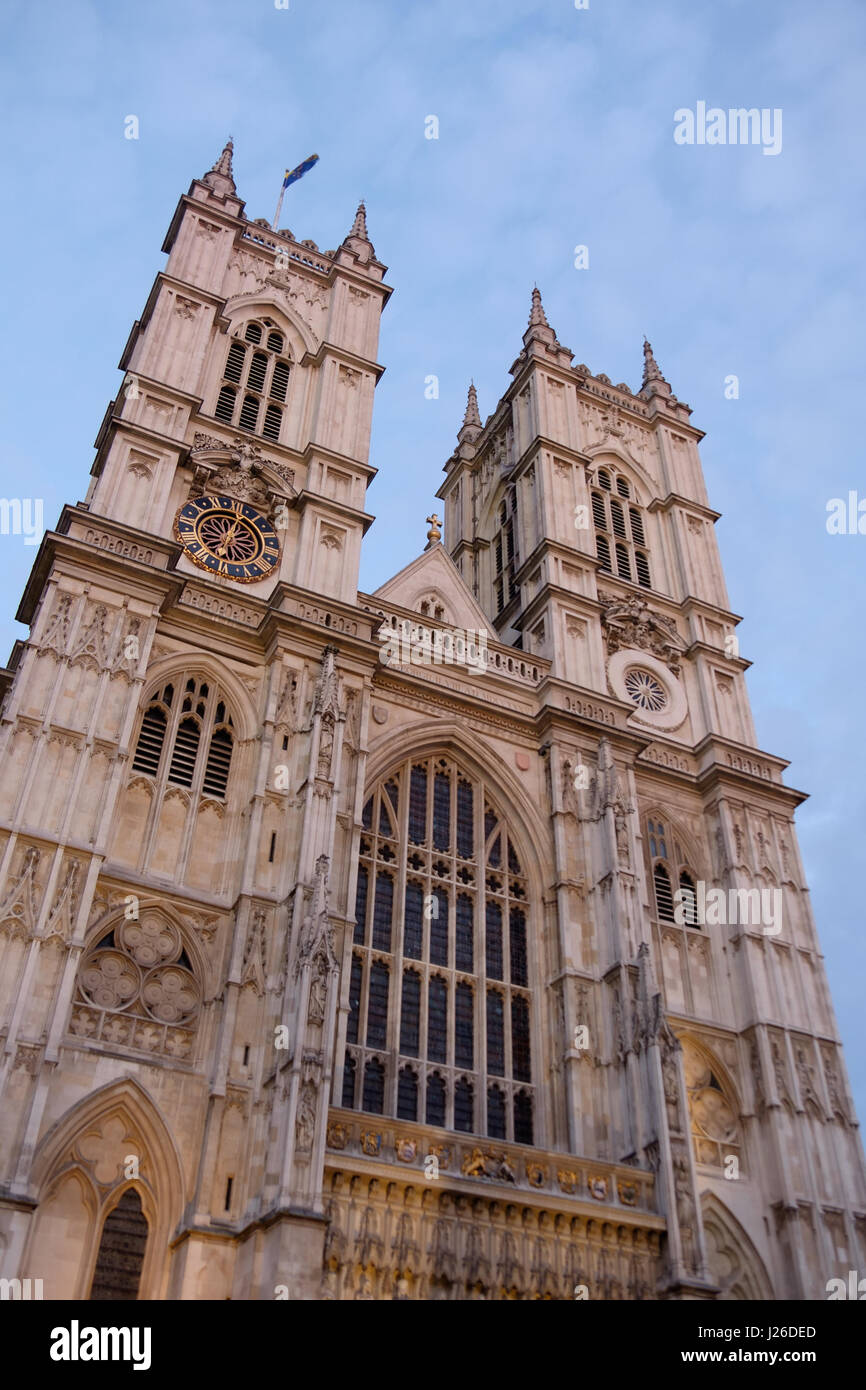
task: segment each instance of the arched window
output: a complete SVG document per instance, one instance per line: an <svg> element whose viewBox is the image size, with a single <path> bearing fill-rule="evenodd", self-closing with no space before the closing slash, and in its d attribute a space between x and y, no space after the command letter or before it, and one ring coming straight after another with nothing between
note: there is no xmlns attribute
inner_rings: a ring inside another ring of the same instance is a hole
<svg viewBox="0 0 866 1390"><path fill-rule="evenodd" d="M661 819L654 817L646 821L646 839L652 871L656 916L660 922L682 922L689 927L700 928L701 924L697 918L696 877L686 863L682 849Z"/></svg>
<svg viewBox="0 0 866 1390"><path fill-rule="evenodd" d="M133 771L145 774L161 784L185 787L220 800L225 800L232 757L234 737L231 717L218 690L201 677L180 677L182 693L178 699L174 682L167 683L151 699L144 712L132 763Z"/></svg>
<svg viewBox="0 0 866 1390"><path fill-rule="evenodd" d="M342 1104L461 1131L525 1143L533 1143L533 1082L529 980L527 879L508 827L481 779L464 771L451 757L433 756L408 762L378 785L363 807Z"/></svg>
<svg viewBox="0 0 866 1390"><path fill-rule="evenodd" d="M217 419L279 443L290 372L290 366L284 336L268 318L261 321L250 320L237 333L229 348L214 413Z"/></svg>
<svg viewBox="0 0 866 1390"><path fill-rule="evenodd" d="M733 1169L733 1176L739 1176L742 1151L736 1099L723 1083L720 1070L703 1051L694 1046L689 1039L683 1039L683 1061L692 1140L696 1163L715 1167Z"/></svg>
<svg viewBox="0 0 866 1390"><path fill-rule="evenodd" d="M650 589L651 581L642 514L629 479L607 468L599 469L590 495L596 538L596 551L602 571L613 574L615 561L615 574L621 579Z"/></svg>
<svg viewBox="0 0 866 1390"><path fill-rule="evenodd" d="M493 586L495 601L495 611L498 616L520 590L516 580L516 572L520 564L517 552L517 494L515 486L510 486L507 491L505 498L500 505L498 515L499 529L493 539L492 553L493 557Z"/></svg>
<svg viewBox="0 0 866 1390"><path fill-rule="evenodd" d="M148 1224L138 1192L132 1187L124 1192L119 1201L107 1216L104 1223L89 1299L119 1301L137 1299L148 1234Z"/></svg>

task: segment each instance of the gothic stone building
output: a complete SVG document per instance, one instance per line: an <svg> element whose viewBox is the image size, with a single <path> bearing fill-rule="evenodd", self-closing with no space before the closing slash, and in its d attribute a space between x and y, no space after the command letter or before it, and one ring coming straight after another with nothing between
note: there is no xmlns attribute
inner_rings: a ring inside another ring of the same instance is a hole
<svg viewBox="0 0 866 1390"><path fill-rule="evenodd" d="M357 590L366 490L380 314L390 294L360 206L348 236L331 252L247 218L235 189L231 145L179 203L163 248L169 254L123 352L124 385L99 428L91 488L43 539L18 615L31 629L5 669L0 780L0 1276L43 1280L45 1298L238 1299L822 1299L829 1279L866 1266L866 1189L861 1146L792 821L802 795L783 784L784 760L758 750L693 424L645 345L644 383L636 393L575 362L549 325L537 290L507 390L483 425L473 389L441 489L445 544L434 518L423 553L373 595Z"/></svg>

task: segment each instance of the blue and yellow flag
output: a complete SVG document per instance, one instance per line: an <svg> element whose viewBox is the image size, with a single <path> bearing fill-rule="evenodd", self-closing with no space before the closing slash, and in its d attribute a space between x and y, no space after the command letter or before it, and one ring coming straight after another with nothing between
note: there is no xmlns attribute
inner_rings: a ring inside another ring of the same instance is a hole
<svg viewBox="0 0 866 1390"><path fill-rule="evenodd" d="M291 171L286 170L283 185L283 192L291 184L299 179L315 165L319 158L318 154L313 154Z"/></svg>

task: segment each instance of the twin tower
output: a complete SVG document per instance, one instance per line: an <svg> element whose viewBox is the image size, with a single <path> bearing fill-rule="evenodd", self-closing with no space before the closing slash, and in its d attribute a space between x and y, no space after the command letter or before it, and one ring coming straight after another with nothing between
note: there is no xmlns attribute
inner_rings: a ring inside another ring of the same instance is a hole
<svg viewBox="0 0 866 1390"><path fill-rule="evenodd" d="M792 821L803 795L783 785L784 761L758 750L698 453L700 437L646 345L639 391L576 364L548 322L537 290L507 390L483 423L473 388L442 486L444 544L435 521L420 556L372 595L357 590L371 437L380 314L390 294L360 207L344 242L328 252L246 216L233 179L231 145L180 201L163 246L168 255L122 355L123 383L99 430L89 492L44 537L18 615L29 628L2 674L0 817L0 1278L42 1281L46 1299L812 1299L866 1264L866 1190L862 1151ZM485 660L465 660L468 631Z"/></svg>

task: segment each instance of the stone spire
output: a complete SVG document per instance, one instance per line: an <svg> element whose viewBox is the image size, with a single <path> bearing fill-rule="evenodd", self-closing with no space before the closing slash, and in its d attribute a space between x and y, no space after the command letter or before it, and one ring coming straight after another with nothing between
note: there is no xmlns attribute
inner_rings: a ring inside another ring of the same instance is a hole
<svg viewBox="0 0 866 1390"><path fill-rule="evenodd" d="M662 374L653 354L651 345L645 337L643 346L644 360L643 375L640 394L648 398L655 396L671 397L671 387Z"/></svg>
<svg viewBox="0 0 866 1390"><path fill-rule="evenodd" d="M342 247L355 252L361 260L365 261L375 257L375 252L368 234L365 203L363 198L359 203L351 229L342 243Z"/></svg>
<svg viewBox="0 0 866 1390"><path fill-rule="evenodd" d="M474 382L470 382L470 386L468 392L467 404L464 416L463 426L479 427L480 428L482 424L478 407L477 394Z"/></svg>
<svg viewBox="0 0 866 1390"><path fill-rule="evenodd" d="M233 140L230 135L219 157L210 170L204 177L203 181L216 192L224 196L228 193L235 194L237 192L233 176L232 162L233 152Z"/></svg>
<svg viewBox="0 0 866 1390"><path fill-rule="evenodd" d="M465 458L474 454L474 444L482 432L482 424L478 407L476 388L472 382L469 388L466 408L462 424L458 432L458 443Z"/></svg>
<svg viewBox="0 0 866 1390"><path fill-rule="evenodd" d="M542 302L540 291L537 286L533 288L528 326L523 336L524 351L528 351L534 355L552 357L569 363L572 355L559 341L555 332L548 322Z"/></svg>

